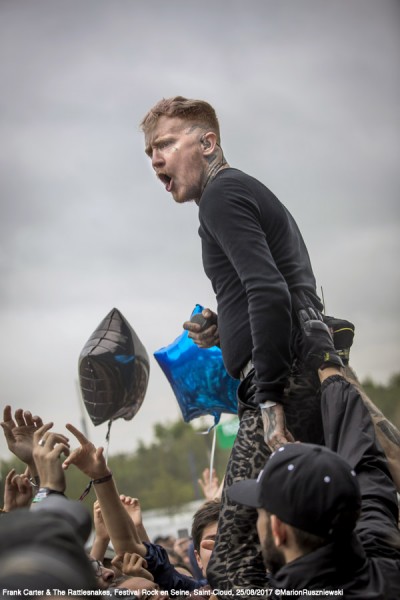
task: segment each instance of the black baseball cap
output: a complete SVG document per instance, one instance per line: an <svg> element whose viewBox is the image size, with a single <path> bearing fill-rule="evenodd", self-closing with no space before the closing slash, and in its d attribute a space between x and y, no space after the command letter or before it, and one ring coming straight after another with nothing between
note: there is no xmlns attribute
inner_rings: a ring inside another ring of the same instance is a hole
<svg viewBox="0 0 400 600"><path fill-rule="evenodd" d="M32 503L31 508L31 512L44 512L52 514L70 524L83 543L86 543L90 535L92 528L92 523L89 511L81 502L68 499L60 494L51 494L37 503Z"/></svg>
<svg viewBox="0 0 400 600"><path fill-rule="evenodd" d="M281 447L271 455L264 468L257 479L242 480L233 484L227 491L229 497L237 503L256 508L262 508L286 523L304 531L324 538L351 532L354 528L361 505L361 496L356 474L349 464L341 456L325 447L311 444L293 443Z"/></svg>

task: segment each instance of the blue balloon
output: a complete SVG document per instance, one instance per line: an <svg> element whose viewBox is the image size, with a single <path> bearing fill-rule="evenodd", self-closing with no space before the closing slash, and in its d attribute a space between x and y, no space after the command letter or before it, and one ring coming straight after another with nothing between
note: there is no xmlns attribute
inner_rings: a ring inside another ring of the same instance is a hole
<svg viewBox="0 0 400 600"><path fill-rule="evenodd" d="M184 331L176 340L169 345L154 352L155 358L170 383L179 404L185 423L204 415L213 415L216 425L219 421L221 413L237 414L237 401L236 394L239 382L231 377L225 369L220 348L216 346L208 349L200 349L188 336L188 332ZM191 316L202 312L203 307L197 304Z"/></svg>

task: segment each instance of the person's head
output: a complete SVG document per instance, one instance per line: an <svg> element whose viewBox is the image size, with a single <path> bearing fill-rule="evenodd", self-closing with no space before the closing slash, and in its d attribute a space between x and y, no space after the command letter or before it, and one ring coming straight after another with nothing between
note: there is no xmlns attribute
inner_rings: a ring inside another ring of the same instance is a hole
<svg viewBox="0 0 400 600"><path fill-rule="evenodd" d="M215 544L215 540L217 532L218 520L221 508L221 500L213 500L205 503L194 514L191 533L194 547L194 551L197 562L204 576L206 573L207 567Z"/></svg>
<svg viewBox="0 0 400 600"><path fill-rule="evenodd" d="M98 587L102 589L106 589L110 586L113 581L115 577L115 573L113 569L107 567L100 561L89 555L89 559L95 575L97 581Z"/></svg>
<svg viewBox="0 0 400 600"><path fill-rule="evenodd" d="M76 589L97 589L97 583L83 545L83 540L65 515L43 510L39 511L23 509L19 509L2 516L1 521L0 552L1 567L0 586L12 590L24 587L32 589L57 588L61 590Z"/></svg>
<svg viewBox="0 0 400 600"><path fill-rule="evenodd" d="M257 526L265 564L270 571L275 572L285 564L328 543L349 538L353 531L361 509L361 495L356 475L346 461L337 454L324 447L310 444L287 444L272 454L257 480L243 480L232 485L228 491L229 497L236 502L256 508L258 513Z"/></svg>
<svg viewBox="0 0 400 600"><path fill-rule="evenodd" d="M205 186L211 175L216 173L224 162L223 154L221 149L219 124L215 111L211 105L204 101L189 99L179 96L167 99L162 99L146 114L141 123L141 127L145 136L145 152L151 159L153 168L157 176L165 186L167 191L171 193L176 202L181 203L193 200L198 202Z"/></svg>
<svg viewBox="0 0 400 600"><path fill-rule="evenodd" d="M153 539L153 543L161 546L167 550L173 549L174 544L176 540L175 536L170 535L168 536L158 535Z"/></svg>

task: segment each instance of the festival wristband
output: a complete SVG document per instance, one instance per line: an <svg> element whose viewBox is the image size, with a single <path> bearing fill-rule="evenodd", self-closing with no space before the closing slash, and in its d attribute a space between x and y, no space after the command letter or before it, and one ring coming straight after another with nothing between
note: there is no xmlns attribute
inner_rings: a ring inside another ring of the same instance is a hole
<svg viewBox="0 0 400 600"><path fill-rule="evenodd" d="M81 501L88 495L93 484L99 484L107 482L111 480L113 476L111 472L109 474L101 478L93 480L90 480L90 481L83 492L79 499Z"/></svg>

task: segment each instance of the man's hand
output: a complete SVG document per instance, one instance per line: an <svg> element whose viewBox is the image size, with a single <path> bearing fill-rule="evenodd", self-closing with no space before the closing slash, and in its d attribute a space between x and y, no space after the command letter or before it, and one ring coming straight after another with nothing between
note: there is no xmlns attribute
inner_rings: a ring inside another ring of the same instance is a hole
<svg viewBox="0 0 400 600"><path fill-rule="evenodd" d="M4 498L4 511L9 512L15 509L26 507L30 505L33 496L32 489L28 476L24 474L20 475L16 474L15 468L10 470L5 479Z"/></svg>
<svg viewBox="0 0 400 600"><path fill-rule="evenodd" d="M110 471L107 466L106 461L103 455L104 449L101 447L97 448L76 428L72 424L67 424L66 427L77 439L81 445L81 446L72 452L63 463L62 467L68 470L69 465L73 464L77 466L79 470L86 474L89 478L94 480L102 478L110 474Z"/></svg>
<svg viewBox="0 0 400 600"><path fill-rule="evenodd" d="M302 323L302 328L303 358L304 363L309 367L315 370L324 369L328 367L334 367L339 368L344 366L340 357L334 346L332 338L328 327L324 322L317 320L307 320Z"/></svg>
<svg viewBox="0 0 400 600"><path fill-rule="evenodd" d="M3 430L9 450L29 467L30 472L32 476L36 475L35 467L32 455L33 443L33 435L43 424L42 419L37 416L32 416L31 412L18 409L15 412L15 421L12 416L11 406L7 405L4 409L3 416L3 420L0 424Z"/></svg>
<svg viewBox="0 0 400 600"><path fill-rule="evenodd" d="M33 436L33 456L42 487L50 488L50 489L64 493L66 486L65 475L63 471L60 459L62 453L67 457L69 453L69 445L68 438L62 434L55 433L49 431L54 423L48 423L37 429Z"/></svg>
<svg viewBox="0 0 400 600"><path fill-rule="evenodd" d="M129 575L135 577L140 577L151 581L155 581L153 576L147 569L147 563L145 559L141 556L135 553L130 553L126 552L123 554L119 554L114 557L111 562L113 566L117 567L125 575Z"/></svg>
<svg viewBox="0 0 400 600"><path fill-rule="evenodd" d="M138 535L141 541L151 542L146 531L143 523L142 514L140 503L139 499L128 496L121 494L120 499L127 513L130 517L135 526Z"/></svg>
<svg viewBox="0 0 400 600"><path fill-rule="evenodd" d="M221 492L222 492L219 480L215 469L212 470L212 473L210 477L210 468L205 468L202 473L202 478L198 480L199 485L202 490L204 496L207 501L213 500L221 497Z"/></svg>
<svg viewBox="0 0 400 600"><path fill-rule="evenodd" d="M135 527L139 527L143 525L142 515L140 503L138 499L127 496L123 494L120 494L120 499L126 511L129 515L134 523Z"/></svg>
<svg viewBox="0 0 400 600"><path fill-rule="evenodd" d="M209 309L207 308L202 310L201 316L203 316L206 321L202 323L196 323L191 321L187 321L183 324L183 328L189 332L188 337L192 339L197 346L201 348L210 348L219 344L219 338L217 322L217 315Z"/></svg>
<svg viewBox="0 0 400 600"><path fill-rule="evenodd" d="M316 309L312 302L304 291L300 290L292 293L291 296L293 313L297 317L298 323L301 329L304 322L310 320L318 320L322 321L322 316L320 312Z"/></svg>
<svg viewBox="0 0 400 600"><path fill-rule="evenodd" d="M355 328L354 324L346 320L324 315L323 321L328 327L333 340L334 346L344 365L349 364L350 349L353 343Z"/></svg>
<svg viewBox="0 0 400 600"><path fill-rule="evenodd" d="M280 447L290 442L294 442L295 441L292 435L286 427L285 416L283 406L278 403L265 408L261 408L261 412L264 430L264 440L272 452L276 450Z"/></svg>

